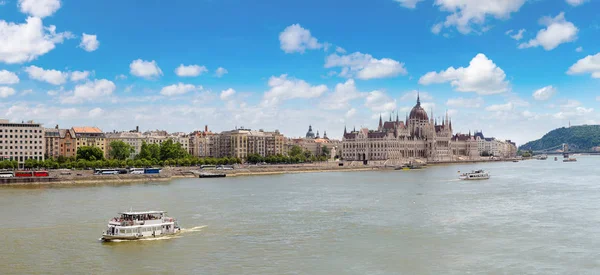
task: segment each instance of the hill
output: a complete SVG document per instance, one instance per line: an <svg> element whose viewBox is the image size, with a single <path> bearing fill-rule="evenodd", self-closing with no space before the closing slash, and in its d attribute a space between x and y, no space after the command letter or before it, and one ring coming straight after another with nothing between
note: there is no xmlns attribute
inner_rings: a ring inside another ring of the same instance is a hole
<svg viewBox="0 0 600 275"><path fill-rule="evenodd" d="M551 148L557 150L553 148L560 147L564 143L569 144L569 150L582 151L587 151L593 149L591 147L600 146L600 125L582 125L580 126L573 126L569 128L564 128L566 127L556 129L549 132L540 139L533 141L531 141L519 147L520 150L531 150L535 151L540 150L545 150Z"/></svg>

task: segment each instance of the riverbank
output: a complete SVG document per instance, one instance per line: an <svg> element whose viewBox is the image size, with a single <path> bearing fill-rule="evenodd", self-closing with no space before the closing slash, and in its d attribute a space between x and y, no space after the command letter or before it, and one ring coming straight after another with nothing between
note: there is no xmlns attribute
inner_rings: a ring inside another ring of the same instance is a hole
<svg viewBox="0 0 600 275"><path fill-rule="evenodd" d="M350 172L386 170L392 170L396 168L396 165L390 165L383 163L367 165L358 164L354 162L345 163L341 167L338 162L328 162L326 163L300 164L272 165L240 165L232 170L201 170L197 167L164 167L160 174L147 174L137 175L129 174L107 175L94 175L92 170L50 170L50 180L37 181L27 180L0 184L0 186L31 185L68 185L136 183L153 182L164 182L179 178L197 178L200 173L213 173L224 174L228 177L259 176L304 173ZM426 166L431 166L491 162L510 161L512 160L471 160L467 161L441 162L428 163Z"/></svg>

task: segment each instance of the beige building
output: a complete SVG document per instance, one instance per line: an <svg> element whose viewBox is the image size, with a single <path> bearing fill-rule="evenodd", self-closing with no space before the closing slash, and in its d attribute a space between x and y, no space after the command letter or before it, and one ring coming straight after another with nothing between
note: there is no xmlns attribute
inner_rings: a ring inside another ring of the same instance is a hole
<svg viewBox="0 0 600 275"><path fill-rule="evenodd" d="M192 156L199 157L208 157L213 156L211 150L211 144L214 139L212 138L215 134L209 131L206 125L204 131L198 131L192 132L189 136L189 152Z"/></svg>
<svg viewBox="0 0 600 275"><path fill-rule="evenodd" d="M27 159L44 160L44 150L45 146L44 129L41 125L32 121L17 123L12 123L8 120L4 119L0 119L0 160L16 160L19 164L23 164Z"/></svg>
<svg viewBox="0 0 600 275"><path fill-rule="evenodd" d="M96 147L100 148L103 152L105 158L108 158L108 153L106 140L105 135L99 128L95 127L90 127L84 126L86 127L72 127L71 129L75 137L76 142L75 149L75 153L80 147L87 146Z"/></svg>
<svg viewBox="0 0 600 275"><path fill-rule="evenodd" d="M134 149L129 158L135 158L141 151L141 147L144 141L145 141L145 137L140 133L136 131L132 131L130 132L119 132L107 133L105 134L107 142L107 147L110 151L110 146L111 142L116 141L122 141L130 146Z"/></svg>
<svg viewBox="0 0 600 275"><path fill-rule="evenodd" d="M212 148L211 156L220 157L233 157L245 159L251 154L258 154L262 156L281 155L285 154L285 137L278 131L270 132L266 132L262 130L257 131L248 129L237 129L230 131L222 132L221 134L212 136L209 137L208 142Z"/></svg>
<svg viewBox="0 0 600 275"><path fill-rule="evenodd" d="M475 132L474 136L477 141L478 147L478 154L481 156L493 156L501 158L511 158L516 157L517 152L517 148L515 143L510 140L501 141L495 138L485 138L481 130L480 132Z"/></svg>
<svg viewBox="0 0 600 275"><path fill-rule="evenodd" d="M453 135L452 130L452 123L448 115L438 121L429 118L427 112L422 108L418 96L416 105L412 109L405 121L400 121L397 115L394 122L390 116L389 121L384 122L380 116L378 128L374 131L366 128L349 132L345 129L342 144L342 157L346 160L369 161L379 161L390 160L409 161L418 159L436 162L463 159L471 159L477 157L477 142L473 136Z"/></svg>
<svg viewBox="0 0 600 275"><path fill-rule="evenodd" d="M72 129L59 129L58 125L54 128L49 128L45 129L45 153L46 157L56 159L61 156L68 158L72 157L76 157L76 140L75 135Z"/></svg>
<svg viewBox="0 0 600 275"><path fill-rule="evenodd" d="M177 133L169 134L168 132L160 130L155 131L145 132L144 135L146 143L151 144L156 144L160 145L167 140L171 139L175 143L180 143L182 147L186 152L190 152L190 138L187 134L183 133Z"/></svg>

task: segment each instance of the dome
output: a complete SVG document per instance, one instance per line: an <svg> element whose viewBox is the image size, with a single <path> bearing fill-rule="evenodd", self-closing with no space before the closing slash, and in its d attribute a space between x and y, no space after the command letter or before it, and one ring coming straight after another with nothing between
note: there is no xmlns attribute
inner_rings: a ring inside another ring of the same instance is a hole
<svg viewBox="0 0 600 275"><path fill-rule="evenodd" d="M315 135L312 130L312 126L310 125L309 124L309 129L307 133L306 134L306 138L314 139L315 137Z"/></svg>
<svg viewBox="0 0 600 275"><path fill-rule="evenodd" d="M409 116L409 119L424 120L428 120L428 116L425 110L421 107L420 100L419 96L418 95L417 102L417 103L412 109Z"/></svg>

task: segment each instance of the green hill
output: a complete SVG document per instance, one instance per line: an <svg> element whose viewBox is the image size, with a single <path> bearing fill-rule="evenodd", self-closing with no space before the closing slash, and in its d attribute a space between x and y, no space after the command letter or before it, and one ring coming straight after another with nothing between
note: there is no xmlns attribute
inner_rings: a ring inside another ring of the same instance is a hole
<svg viewBox="0 0 600 275"><path fill-rule="evenodd" d="M519 147L520 150L545 150L551 148L555 150L556 147L560 147L564 143L569 144L569 150L584 151L590 150L596 146L600 146L600 125L583 125L581 126L573 126L569 128L564 128L566 127L556 129L549 132L540 139L533 141L531 141Z"/></svg>

